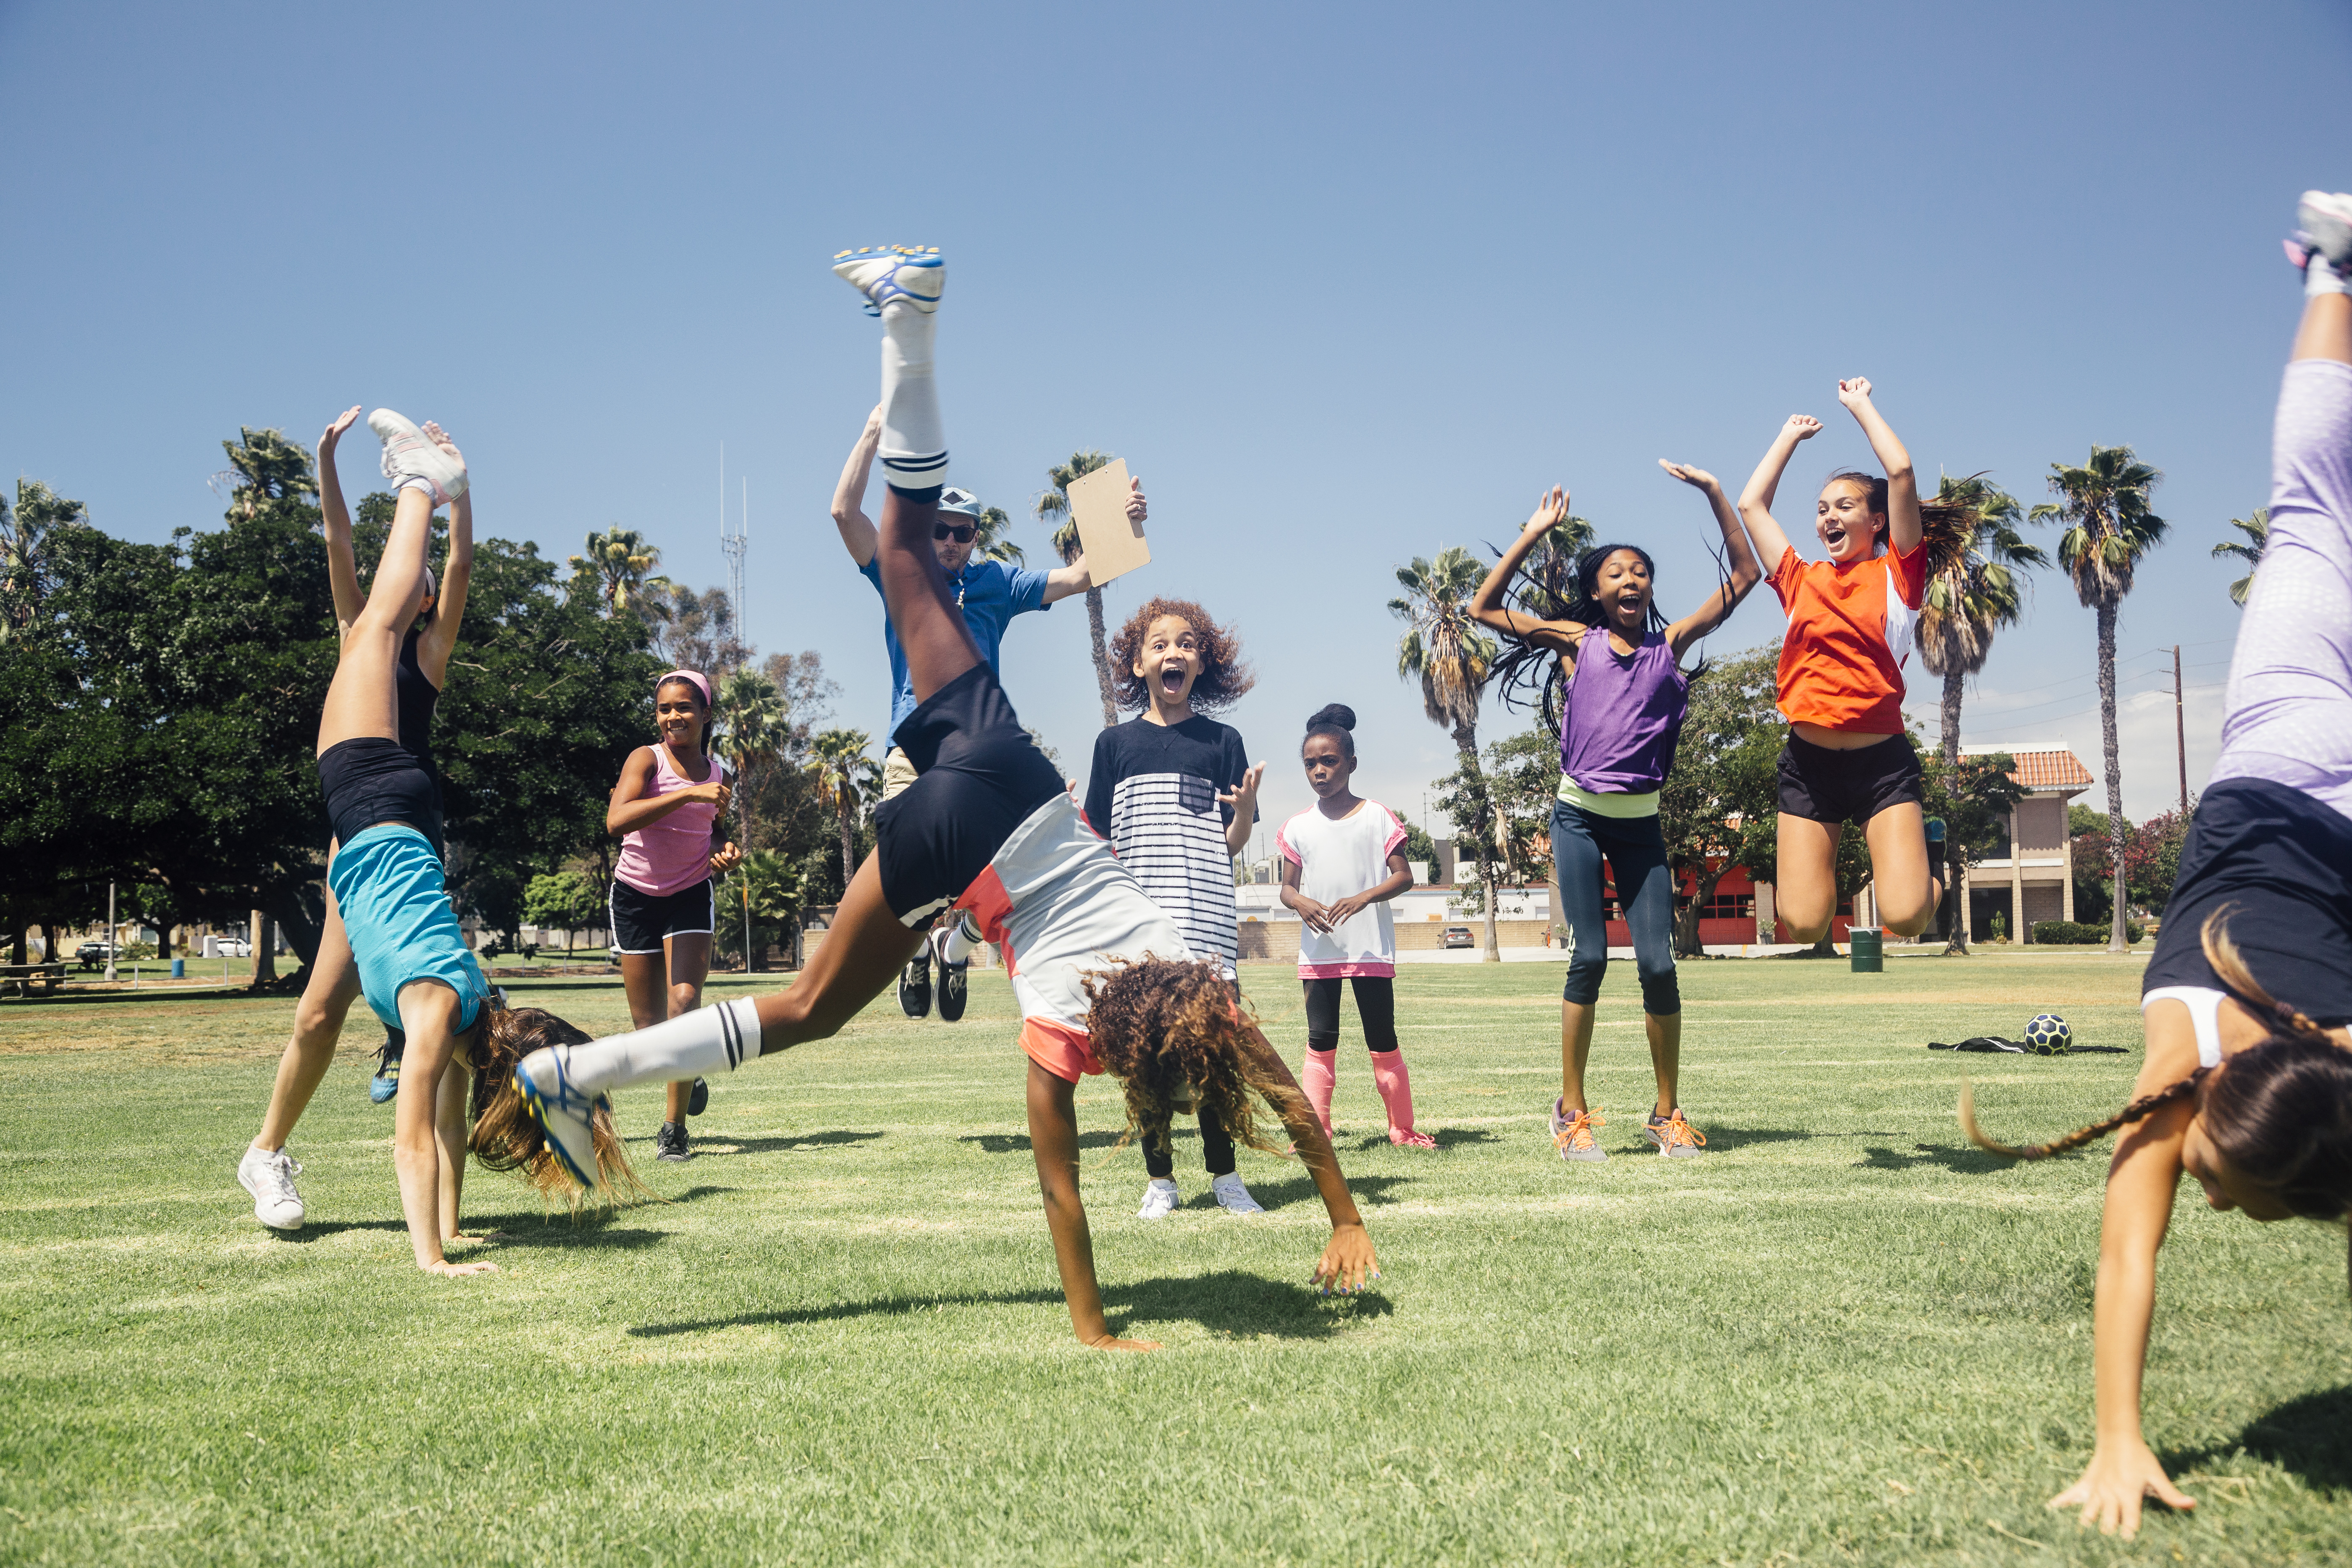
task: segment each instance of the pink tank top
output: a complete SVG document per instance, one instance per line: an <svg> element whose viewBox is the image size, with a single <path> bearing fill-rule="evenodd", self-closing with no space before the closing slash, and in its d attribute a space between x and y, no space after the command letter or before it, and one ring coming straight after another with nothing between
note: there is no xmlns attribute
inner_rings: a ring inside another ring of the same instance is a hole
<svg viewBox="0 0 2352 1568"><path fill-rule="evenodd" d="M709 879L712 825L719 812L715 805L698 801L681 805L653 823L625 835L614 871L615 879L650 896L664 897L693 888ZM650 795L639 798L655 798L696 785L674 768L666 746L651 746L656 764ZM726 780L729 772L722 758L709 757L713 772L704 783Z"/></svg>

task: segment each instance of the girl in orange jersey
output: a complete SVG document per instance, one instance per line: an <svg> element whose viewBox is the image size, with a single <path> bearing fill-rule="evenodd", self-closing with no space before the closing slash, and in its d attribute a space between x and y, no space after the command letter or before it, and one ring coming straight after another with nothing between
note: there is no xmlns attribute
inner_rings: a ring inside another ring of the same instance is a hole
<svg viewBox="0 0 2352 1568"><path fill-rule="evenodd" d="M1886 477L1847 471L1832 476L1816 500L1816 531L1829 559L1806 563L1769 510L1780 479L1798 445L1822 428L1811 416L1791 416L1744 489L1738 509L1789 620L1778 672L1778 705L1792 728L1779 762L1778 913L1798 942L1816 942L1829 931L1836 907L1835 853L1843 825L1850 820L1864 826L1880 924L1901 936L1916 935L1930 923L1942 890L1932 874L1925 835L1921 765L1904 731L1904 673L1931 565L1917 486L1907 450L1874 405L1867 379L1840 381L1838 397L1863 428Z"/></svg>

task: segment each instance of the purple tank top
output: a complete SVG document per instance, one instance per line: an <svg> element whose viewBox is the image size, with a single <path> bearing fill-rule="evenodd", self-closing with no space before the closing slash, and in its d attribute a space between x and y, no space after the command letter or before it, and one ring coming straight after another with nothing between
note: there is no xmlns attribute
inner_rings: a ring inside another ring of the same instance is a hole
<svg viewBox="0 0 2352 1568"><path fill-rule="evenodd" d="M1657 790L1671 767L1687 708L1688 679L1679 668L1664 634L1652 630L1630 657L1617 655L1605 628L1595 627L1580 638L1573 676L1569 685L1561 727L1561 765L1564 775L1591 794L1643 794Z"/></svg>

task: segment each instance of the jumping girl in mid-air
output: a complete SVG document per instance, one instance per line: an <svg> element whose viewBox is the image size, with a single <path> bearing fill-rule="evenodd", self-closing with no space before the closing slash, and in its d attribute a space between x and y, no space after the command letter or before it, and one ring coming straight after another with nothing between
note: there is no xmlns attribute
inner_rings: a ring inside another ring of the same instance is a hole
<svg viewBox="0 0 2352 1568"><path fill-rule="evenodd" d="M2051 1501L2109 1532L2137 1533L2145 1498L2186 1510L2196 1503L2173 1485L2142 1434L2141 1389L2155 1297L2156 1264L2182 1173L2196 1178L2211 1207L2265 1222L2294 1216L2341 1223L2352 1209L2352 195L2306 193L2289 254L2305 270L2306 302L2276 409L2269 537L2233 649L2220 757L2190 827L2158 943L2142 980L2147 1057L2125 1110L2044 1146L2013 1150L1983 1136L1964 1097L1962 1117L1971 1138L1998 1152L2040 1159L2121 1131L2105 1188L2094 1312L2095 1447L2082 1478Z"/></svg>
<svg viewBox="0 0 2352 1568"><path fill-rule="evenodd" d="M1324 1131L1331 1131L1342 984L1352 987L1391 1142L1404 1148L1434 1149L1435 1140L1415 1130L1411 1081L1394 1026L1395 938L1390 900L1412 886L1412 873L1403 850L1405 829L1386 806L1353 794L1348 783L1359 765L1352 735L1357 718L1349 707L1334 703L1318 710L1307 722L1301 762L1318 803L1287 821L1276 835L1282 861L1280 900L1302 918L1298 972L1305 995L1308 1049L1300 1076Z"/></svg>
<svg viewBox="0 0 2352 1568"><path fill-rule="evenodd" d="M1107 1071L1122 1079L1130 1131L1162 1143L1178 1105L1205 1105L1231 1137L1266 1149L1252 1097L1275 1110L1306 1159L1334 1227L1312 1277L1344 1290L1377 1277L1376 1258L1328 1141L1277 1055L1242 1011L1218 964L1196 961L1179 932L1086 821L1056 770L1026 732L955 607L931 543L947 460L931 351L943 270L938 253L884 247L839 257L835 270L863 293L884 324L881 461L887 483L876 555L891 623L904 649L918 705L894 732L919 776L876 812L876 848L851 880L827 939L789 990L708 1007L634 1033L534 1053L515 1075L534 1118L584 1184L598 1180L590 1135L605 1090L635 1082L686 1079L835 1033L896 977L923 940L919 928L943 909L956 911L943 957L960 963L984 939L1001 945L1024 1017L1030 1133L1066 1298L1080 1341L1105 1349L1154 1348L1113 1337L1106 1323L1079 1189L1074 1086L1084 1074Z"/></svg>
<svg viewBox="0 0 2352 1568"><path fill-rule="evenodd" d="M1690 678L1678 662L1693 645L1721 625L1760 578L1759 563L1736 514L1712 473L1661 460L1664 471L1706 495L1727 549L1727 577L1692 613L1669 625L1654 604L1654 563L1636 545L1610 544L1586 551L1577 563L1572 593L1539 586L1548 601L1568 600L1557 619L1507 608L1505 591L1541 539L1570 518L1568 493L1555 486L1484 581L1471 603L1474 616L1523 648L1549 652L1565 679L1559 700L1561 776L1551 820L1552 850L1570 955L1562 994L1562 1091L1549 1116L1555 1147L1563 1161L1599 1162L1608 1157L1592 1132L1602 1122L1585 1098L1585 1075L1609 951L1601 879L1604 858L1633 938L1657 1093L1643 1132L1662 1156L1696 1156L1706 1140L1685 1119L1677 1097L1682 1019L1674 952L1675 882L1658 816L1659 792L1671 767L1686 712Z"/></svg>
<svg viewBox="0 0 2352 1568"><path fill-rule="evenodd" d="M1769 510L1781 474L1798 445L1821 430L1821 421L1803 415L1790 417L1743 490L1738 510L1789 619L1778 674L1779 707L1792 727L1780 760L1776 910L1797 942L1814 943L1829 931L1837 908L1835 858L1844 823L1862 824L1869 849L1879 924L1901 936L1917 935L1931 922L1941 893L1928 862L1921 765L1904 731L1904 666L1909 657L1926 583L1962 532L1962 509L1921 502L1909 454L1872 403L1870 382L1855 378L1838 383L1838 395L1868 438L1886 477L1847 471L1831 476L1816 501L1816 531L1829 559L1812 563L1802 560Z"/></svg>
<svg viewBox="0 0 2352 1568"><path fill-rule="evenodd" d="M332 1061L345 1018L362 988L343 921L331 889L318 948L295 1016L292 1037L283 1053L261 1129L239 1163L238 1180L254 1197L256 1218L273 1228L294 1230L302 1226L306 1211L291 1178L300 1170L284 1146ZM459 493L450 504L448 548L438 584L426 569L421 609L401 637L394 672L398 742L432 783L432 805L423 827L437 857L443 848L440 784L431 746L431 725L467 601L473 550L470 493ZM367 602L358 584L351 517L341 489L335 454L340 439L362 412L356 405L329 425L319 443L318 466L328 568L340 638L349 638ZM397 1027L388 1026L382 1067L371 1090L379 1102L394 1095L404 1042Z"/></svg>
<svg viewBox="0 0 2352 1568"><path fill-rule="evenodd" d="M1197 958L1219 964L1228 984L1237 984L1238 911L1232 868L1256 819L1255 801L1265 765L1251 766L1239 731L1207 715L1236 702L1255 684L1233 633L1191 601L1154 598L1139 607L1112 641L1115 693L1120 707L1142 710L1137 718L1097 732L1085 801L1087 823L1105 836L1151 900L1169 915ZM1203 1156L1214 1200L1226 1211L1245 1215L1263 1212L1237 1172L1234 1146L1216 1117L1203 1107L1199 1117ZM1170 1144L1145 1142L1148 1183L1138 1217L1159 1220L1171 1215L1181 1201Z"/></svg>
<svg viewBox="0 0 2352 1568"><path fill-rule="evenodd" d="M486 1164L525 1169L543 1188L561 1176L508 1087L519 1051L550 1040L582 1037L538 1009L493 1013L491 992L464 940L444 887L443 865L433 840L439 828L438 794L431 773L400 739L400 650L428 591L425 559L434 507L463 499L468 481L463 458L436 425L419 428L391 410L378 409L368 423L384 443L386 473L398 481L395 517L367 599L345 634L320 724L317 759L336 847L327 878L348 939L362 993L380 1022L404 1030L408 1043L394 1103L394 1163L415 1263L431 1273L468 1274L496 1268L488 1262L451 1263L443 1245L457 1238L466 1131L467 1073L452 1066L475 1068L478 1134L488 1131ZM606 1114L583 1125L573 1160L614 1181L629 1179Z"/></svg>
<svg viewBox="0 0 2352 1568"><path fill-rule="evenodd" d="M709 679L698 672L681 669L659 677L656 689L656 743L630 752L607 805L606 830L624 838L608 896L612 951L619 963L633 1022L639 1029L699 1007L709 968L716 908L715 881L740 861L740 850L725 837L722 821L730 795L726 763L709 750L714 724ZM656 1136L656 1158L673 1162L692 1159L685 1121L706 1105L707 1082L699 1077L668 1084L665 1119Z"/></svg>

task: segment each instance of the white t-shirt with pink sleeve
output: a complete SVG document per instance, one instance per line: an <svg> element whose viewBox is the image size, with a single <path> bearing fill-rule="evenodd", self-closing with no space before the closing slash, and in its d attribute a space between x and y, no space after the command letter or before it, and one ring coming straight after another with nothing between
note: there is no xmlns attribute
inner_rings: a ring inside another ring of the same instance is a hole
<svg viewBox="0 0 2352 1568"><path fill-rule="evenodd" d="M1306 896L1326 905L1369 889L1390 878L1387 858L1404 844L1406 831L1395 816L1379 803L1366 799L1346 817L1333 820L1313 806L1288 820L1277 833L1278 852L1299 868L1299 889ZM1307 979L1350 976L1393 976L1395 963L1394 921L1389 902L1374 903L1327 933L1302 926L1298 974Z"/></svg>

